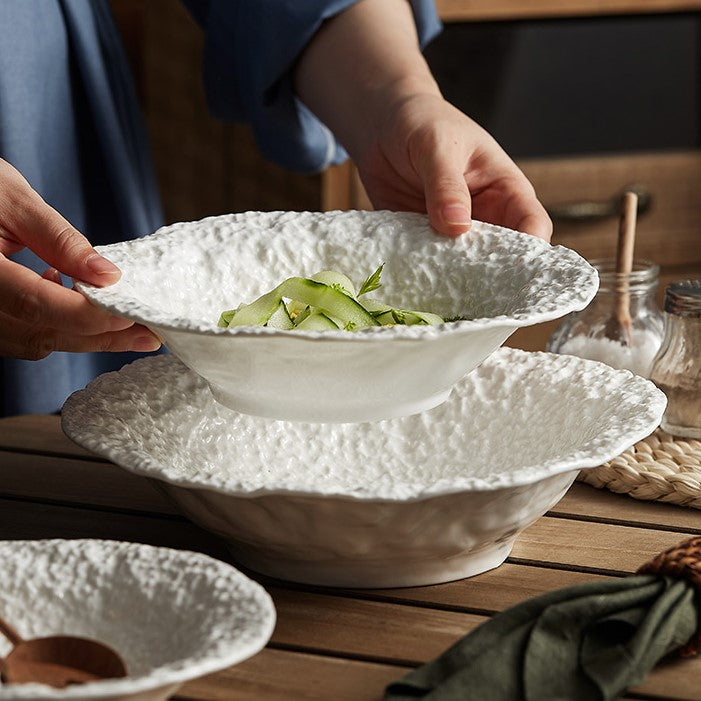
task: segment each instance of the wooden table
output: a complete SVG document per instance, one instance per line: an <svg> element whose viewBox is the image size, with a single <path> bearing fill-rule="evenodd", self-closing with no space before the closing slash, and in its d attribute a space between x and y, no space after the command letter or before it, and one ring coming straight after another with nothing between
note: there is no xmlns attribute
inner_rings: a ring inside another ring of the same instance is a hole
<svg viewBox="0 0 701 701"><path fill-rule="evenodd" d="M268 647L242 664L185 684L175 698L183 700L328 701L365 701L380 699L386 684L434 657L495 612L542 592L593 579L625 576L660 551L692 535L701 534L700 511L635 500L576 483L559 505L520 535L509 561L495 570L467 580L426 587L389 590L347 591L292 585L257 577L273 596L279 620ZM27 416L0 419L0 539L69 538L109 538L198 550L228 561L229 557L220 540L185 520L152 484L78 448L62 434L57 416ZM697 658L661 664L625 698L701 700L701 659Z"/></svg>

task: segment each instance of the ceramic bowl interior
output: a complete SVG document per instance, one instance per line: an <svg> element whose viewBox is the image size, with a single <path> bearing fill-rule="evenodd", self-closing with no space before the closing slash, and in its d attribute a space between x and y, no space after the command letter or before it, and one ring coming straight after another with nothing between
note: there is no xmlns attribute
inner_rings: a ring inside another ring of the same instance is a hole
<svg viewBox="0 0 701 701"><path fill-rule="evenodd" d="M239 412L272 418L321 422L377 420L420 412L444 402L456 382L504 342L516 328L553 319L585 306L597 291L597 272L575 252L523 234L477 222L469 234L453 239L435 234L421 214L381 212L249 212L172 225L148 237L97 249L123 269L121 281L107 288L77 285L94 303L153 328L175 355L207 381L216 399ZM447 319L466 318L435 327L420 326L372 328L353 333L342 331L285 331L258 327L216 328L220 312L254 300L289 276L308 276L325 269L341 270L358 284L383 262L382 288L372 295L400 308L432 311Z"/></svg>
<svg viewBox="0 0 701 701"><path fill-rule="evenodd" d="M503 349L496 352L458 384L448 401L422 414L372 423L327 425L267 420L236 413L213 401L205 383L173 357L150 358L103 376L69 398L62 412L64 430L74 441L132 471L159 480L192 519L225 537L241 562L254 569L285 579L344 586L395 586L424 584L467 576L497 565L508 555L516 535L557 502L579 470L606 462L655 429L664 409L666 398L653 384L630 373L574 357Z"/></svg>
<svg viewBox="0 0 701 701"><path fill-rule="evenodd" d="M229 666L256 654L267 642L274 626L275 612L269 595L258 585L227 564L201 554L130 543L94 540L0 541L0 611L25 639L65 634L95 639L112 647L126 661L127 678L105 680L57 689L35 684L0 684L0 699L166 699L185 681ZM0 642L0 655L6 656L11 646L4 638Z"/></svg>

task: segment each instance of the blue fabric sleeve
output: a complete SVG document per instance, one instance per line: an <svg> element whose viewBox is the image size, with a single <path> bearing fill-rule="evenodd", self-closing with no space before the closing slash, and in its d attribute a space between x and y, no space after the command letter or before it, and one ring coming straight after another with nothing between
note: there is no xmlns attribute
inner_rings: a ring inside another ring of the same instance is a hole
<svg viewBox="0 0 701 701"><path fill-rule="evenodd" d="M106 0L0 0L0 156L16 167L47 202L58 210L95 244L106 244L152 232L163 223L158 191L148 154L145 131L128 65ZM115 370L139 356L133 353L54 353L39 361L0 357L0 415L57 412L68 395L101 373ZM13 260L40 273L48 266L27 248L11 256Z"/></svg>
<svg viewBox="0 0 701 701"><path fill-rule="evenodd" d="M297 57L323 22L352 5L355 0L185 0L186 5L205 31L204 80L210 108L213 115L225 121L246 122L252 125L259 147L266 157L291 170L306 172L315 172L346 159L347 154L328 129L294 94L291 73ZM432 0L410 0L417 26L422 47L440 31L441 25Z"/></svg>

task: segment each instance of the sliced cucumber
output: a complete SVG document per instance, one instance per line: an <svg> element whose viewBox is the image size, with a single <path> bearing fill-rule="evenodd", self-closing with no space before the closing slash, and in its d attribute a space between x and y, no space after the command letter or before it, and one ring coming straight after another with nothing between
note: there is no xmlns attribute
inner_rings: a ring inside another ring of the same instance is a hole
<svg viewBox="0 0 701 701"><path fill-rule="evenodd" d="M358 297L381 287L380 278L384 264L365 280L356 295L354 284L345 274L330 270L321 271L309 278L293 277L286 280L248 305L241 305L236 309L222 312L218 322L219 327L250 326L264 326L284 330L302 329L311 330L353 330L382 325L436 325L446 323L440 316L428 312L397 309L377 299L369 299L359 302Z"/></svg>
<svg viewBox="0 0 701 701"><path fill-rule="evenodd" d="M399 324L403 323L398 319L396 311L390 308L389 310L380 313L375 317L379 325L383 326L387 326Z"/></svg>
<svg viewBox="0 0 701 701"><path fill-rule="evenodd" d="M225 327L223 328L229 327L230 323L234 316L237 310L228 310L221 313L218 323L218 327Z"/></svg>
<svg viewBox="0 0 701 701"><path fill-rule="evenodd" d="M340 320L344 325L353 324L355 329L378 325L373 316L363 308L359 302L336 289L325 284L304 278L289 278L276 289L284 296L307 304L312 307L317 308L324 313Z"/></svg>
<svg viewBox="0 0 701 701"><path fill-rule="evenodd" d="M391 308L388 310L377 314L375 317L380 325L438 325L444 323L443 319L437 315L429 313L406 310L399 310Z"/></svg>
<svg viewBox="0 0 701 701"><path fill-rule="evenodd" d="M250 304L242 306L236 311L228 325L229 327L233 327L247 325L265 325L278 308L282 297L279 287L263 295Z"/></svg>
<svg viewBox="0 0 701 701"><path fill-rule="evenodd" d="M295 300L291 300L286 303L286 307L289 314L294 321L300 313L304 312L307 305L304 304Z"/></svg>
<svg viewBox="0 0 701 701"><path fill-rule="evenodd" d="M297 329L314 331L335 330L340 329L334 321L324 314L320 312L316 312L309 315L301 322L296 327Z"/></svg>
<svg viewBox="0 0 701 701"><path fill-rule="evenodd" d="M312 312L311 306L306 305L302 307L302 311L297 314L293 320L296 327L309 316Z"/></svg>
<svg viewBox="0 0 701 701"><path fill-rule="evenodd" d="M349 297L356 298L356 292L352 281L345 275L339 272L328 270L326 270L313 274L310 279L316 282L320 282L334 288L338 289Z"/></svg>
<svg viewBox="0 0 701 701"><path fill-rule="evenodd" d="M270 317L267 323L267 326L274 328L285 330L289 330L295 328L295 325L289 314L285 304L281 299L276 310Z"/></svg>
<svg viewBox="0 0 701 701"><path fill-rule="evenodd" d="M432 313L412 310L408 310L404 312L405 316L405 323L409 324L418 323L429 325L439 325L445 323L444 319L438 315ZM416 319L416 321L412 321L411 318Z"/></svg>
<svg viewBox="0 0 701 701"><path fill-rule="evenodd" d="M362 302L363 306L367 311L376 316L377 315L391 310L393 308L391 306L385 303L375 299L367 299Z"/></svg>

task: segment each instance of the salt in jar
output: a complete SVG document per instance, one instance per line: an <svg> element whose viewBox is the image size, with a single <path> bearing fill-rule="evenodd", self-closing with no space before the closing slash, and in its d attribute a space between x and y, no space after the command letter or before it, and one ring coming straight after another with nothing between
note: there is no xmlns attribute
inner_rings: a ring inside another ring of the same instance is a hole
<svg viewBox="0 0 701 701"><path fill-rule="evenodd" d="M664 333L664 324L662 315L656 300L656 292L658 285L659 266L648 261L640 260L634 261L631 272L627 274L616 272L615 261L610 258L590 261L599 273L600 287L594 299L584 310L572 313L563 320L550 338L547 349L552 352L572 355L602 362L618 369L627 369L642 377L649 377L654 359L661 345ZM623 287L628 297L631 323L629 339L617 339L611 332L612 319L615 326L616 301Z"/></svg>

